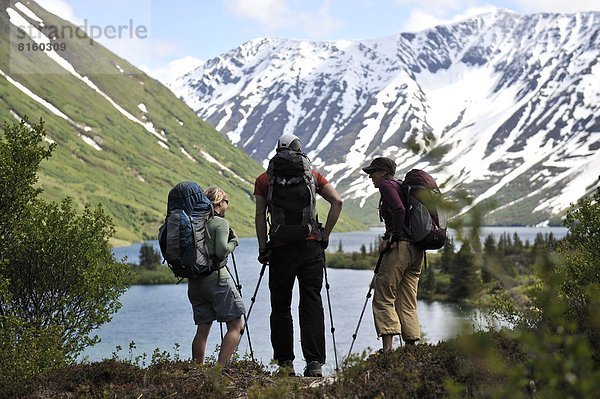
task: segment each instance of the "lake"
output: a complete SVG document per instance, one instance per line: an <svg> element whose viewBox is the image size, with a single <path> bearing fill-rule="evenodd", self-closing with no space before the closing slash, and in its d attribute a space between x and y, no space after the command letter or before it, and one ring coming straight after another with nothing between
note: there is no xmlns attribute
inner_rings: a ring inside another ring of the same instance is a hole
<svg viewBox="0 0 600 399"><path fill-rule="evenodd" d="M118 357L129 358L129 342L135 342L134 357L147 353L147 365L154 350L168 351L173 357L177 343L179 358L186 359L191 358L191 341L195 333L191 307L187 299L187 284L174 285L134 286L125 292L121 298L123 306L113 317L112 321L95 331L101 339L100 343L85 350L81 357L93 361L111 357L117 345L123 347ZM369 287L373 272L369 270L350 270L328 269L329 291L335 331L335 335L338 363L347 355ZM454 337L464 326L480 328L487 322L480 312L453 304L419 301L418 310L424 341L434 343ZM269 314L268 269L260 285L248 324L249 334L243 336L239 348L239 354L249 353L248 336L250 336L255 357L266 365L270 364L272 354L269 335ZM256 287L261 267L257 260L257 247L255 238L243 238L235 252L236 263L242 286L242 293L248 310L251 304L250 299ZM384 230L377 228L365 232L333 233L329 250L336 251L341 240L345 252L358 251L363 244L368 248ZM369 299L353 348L354 353L379 349L382 342L376 338ZM533 228L521 227L507 228L489 227L482 230L482 238L493 233L497 238L504 232L511 234L517 233L523 241L533 242L537 233L553 233L558 239L566 234L566 228ZM324 373L331 374L335 369L335 359L327 301L327 291L323 288L323 297L326 322L327 362L324 367ZM292 305L295 329L295 371L300 372L304 366L300 344L297 312L298 294L295 289ZM119 258L126 256L129 262L138 262L140 243L128 247L114 248L115 255ZM213 354L215 348L220 342L220 329L218 323L214 323L207 346L207 356ZM399 346L401 341L397 337L394 346ZM230 258L229 267L233 273L233 263Z"/></svg>

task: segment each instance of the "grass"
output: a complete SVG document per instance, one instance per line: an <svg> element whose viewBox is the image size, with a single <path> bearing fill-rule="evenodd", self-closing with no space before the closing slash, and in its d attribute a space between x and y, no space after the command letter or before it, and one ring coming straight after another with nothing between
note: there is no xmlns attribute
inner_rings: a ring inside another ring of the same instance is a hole
<svg viewBox="0 0 600 399"><path fill-rule="evenodd" d="M171 284L176 283L180 280L175 277L173 273L168 266L159 265L151 269L143 268L139 266L130 266L134 272L133 285L144 285L167 284Z"/></svg>
<svg viewBox="0 0 600 399"><path fill-rule="evenodd" d="M351 397L364 398L384 397L403 398L493 397L502 393L509 378L510 370L525 363L525 359L516 339L508 333L481 333L434 345L425 344L412 347L401 347L389 353L357 356L351 359L336 376L321 378L279 377L268 372L262 364L242 359L223 369L211 363L202 367L188 361L158 357L146 368L132 361L111 359L95 363L75 364L44 373L32 382L21 395L27 398L67 398L76 397L99 398L111 397L118 398L131 397L135 398L200 397L209 399L224 398L347 398ZM520 391L513 391L514 397L524 397L530 384L525 384Z"/></svg>

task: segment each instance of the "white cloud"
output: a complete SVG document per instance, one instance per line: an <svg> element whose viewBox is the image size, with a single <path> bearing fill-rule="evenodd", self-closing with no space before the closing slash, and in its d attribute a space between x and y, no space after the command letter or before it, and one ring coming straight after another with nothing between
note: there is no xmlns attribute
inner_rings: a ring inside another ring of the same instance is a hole
<svg viewBox="0 0 600 399"><path fill-rule="evenodd" d="M439 25L446 23L444 19L436 17L430 13L419 10L412 10L403 28L402 29L403 32L417 32L434 26Z"/></svg>
<svg viewBox="0 0 600 399"><path fill-rule="evenodd" d="M474 16L495 11L497 8L493 6L479 6L469 8L457 14L442 16L433 15L429 12L422 11L421 9L416 9L412 10L403 28L403 32L415 32L430 28L439 25L451 24Z"/></svg>
<svg viewBox="0 0 600 399"><path fill-rule="evenodd" d="M97 39L101 44L120 57L124 58L133 65L138 65L151 61L153 52L152 42L149 37L143 38L129 38L129 37L109 39L105 37L101 37Z"/></svg>
<svg viewBox="0 0 600 399"><path fill-rule="evenodd" d="M152 52L153 56L156 56L160 58L172 56L182 53L181 52L177 42L169 40L152 40Z"/></svg>
<svg viewBox="0 0 600 399"><path fill-rule="evenodd" d="M544 12L552 12L571 13L581 11L600 11L600 2L597 0L514 0L521 8L523 12L529 13Z"/></svg>
<svg viewBox="0 0 600 399"><path fill-rule="evenodd" d="M320 9L314 15L306 14L302 17L306 20L303 23L305 30L308 33L309 37L319 38L335 30L343 25L343 22L333 17L330 13L330 1L326 1Z"/></svg>
<svg viewBox="0 0 600 399"><path fill-rule="evenodd" d="M454 23L481 14L492 12L499 7L509 7L503 2L492 0L496 5L483 4L474 6L475 1L469 0L395 0L400 4L405 6L411 10L401 31L416 32L436 26ZM580 11L594 11L600 10L600 3L596 0L515 0L509 4L517 12L521 14L544 12L561 12L568 13Z"/></svg>
<svg viewBox="0 0 600 399"><path fill-rule="evenodd" d="M289 21L293 19L293 16L289 9L285 0L227 0L226 3L228 9L235 15L239 17L254 20L268 30L276 30L287 25Z"/></svg>
<svg viewBox="0 0 600 399"><path fill-rule="evenodd" d="M397 3L404 6L413 7L422 7L428 9L456 9L462 7L465 3L469 3L469 1L461 0L396 0Z"/></svg>
<svg viewBox="0 0 600 399"><path fill-rule="evenodd" d="M149 75L167 85L172 82L177 78L184 75L189 72L202 65L204 61L195 57L188 56L169 62L166 66L157 68L151 70L145 66L140 68Z"/></svg>
<svg viewBox="0 0 600 399"><path fill-rule="evenodd" d="M329 0L323 2L317 10L306 12L306 7L304 2L291 2L288 0L226 0L227 9L234 15L238 17L256 22L261 28L266 30L269 35L285 29L297 29L304 32L308 38L318 38L332 31L343 24L330 14L331 1ZM300 6L302 9L296 9L291 6Z"/></svg>
<svg viewBox="0 0 600 399"><path fill-rule="evenodd" d="M76 16L73 9L66 1L62 0L37 0L36 2L43 8L51 13L56 15L76 25L82 25L84 20Z"/></svg>

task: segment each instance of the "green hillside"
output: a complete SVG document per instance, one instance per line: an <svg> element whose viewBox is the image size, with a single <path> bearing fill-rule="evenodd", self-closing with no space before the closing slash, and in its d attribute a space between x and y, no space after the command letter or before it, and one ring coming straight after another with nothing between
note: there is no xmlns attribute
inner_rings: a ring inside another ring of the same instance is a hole
<svg viewBox="0 0 600 399"><path fill-rule="evenodd" d="M168 190L178 181L194 180L204 187L216 184L228 192L231 200L231 208L228 217L239 235L252 235L254 231L254 208L252 193L254 179L263 169L257 162L235 147L211 127L202 121L167 88L95 42L91 46L88 38L66 37L58 38L52 43L64 44L65 50L56 53L78 72L71 73L42 51L20 51L17 43L34 43L11 25L7 9L11 3L6 0L0 0L2 5L0 16L0 120L12 123L25 116L36 122L41 118L45 121L49 139L58 144L52 158L41 165L40 180L46 199L57 200L69 195L81 207L86 203L101 204L113 218L116 225L115 245L154 238L164 215ZM27 2L27 7L49 27L65 26L69 23L45 11L32 2ZM17 13L31 23L37 25L36 21L13 7L10 15ZM350 222L342 222L339 227L347 229L360 227ZM46 27L41 32L50 33Z"/></svg>

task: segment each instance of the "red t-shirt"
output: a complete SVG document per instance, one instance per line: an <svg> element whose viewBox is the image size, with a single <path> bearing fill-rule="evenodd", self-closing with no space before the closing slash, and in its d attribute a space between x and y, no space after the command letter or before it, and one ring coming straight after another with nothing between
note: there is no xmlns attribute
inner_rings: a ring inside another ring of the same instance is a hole
<svg viewBox="0 0 600 399"><path fill-rule="evenodd" d="M256 178L254 186L254 195L263 197L263 198L267 199L268 195L268 188L269 178L268 173L264 172ZM329 183L327 179L317 171L312 170L313 176L315 177L316 191L317 194L320 194L322 188ZM307 240L316 240L317 238L316 232L307 238ZM272 242L272 246L277 246L285 244L281 242ZM271 206L268 202L266 206Z"/></svg>

